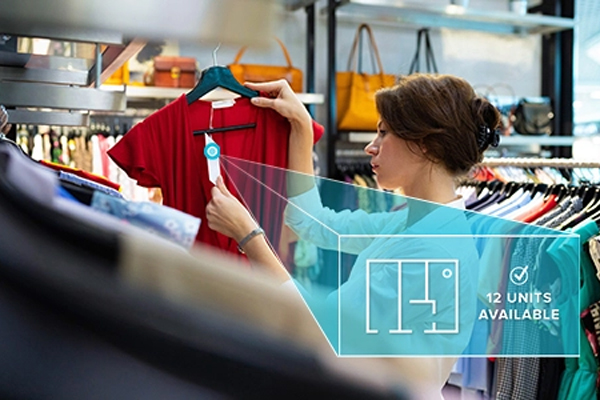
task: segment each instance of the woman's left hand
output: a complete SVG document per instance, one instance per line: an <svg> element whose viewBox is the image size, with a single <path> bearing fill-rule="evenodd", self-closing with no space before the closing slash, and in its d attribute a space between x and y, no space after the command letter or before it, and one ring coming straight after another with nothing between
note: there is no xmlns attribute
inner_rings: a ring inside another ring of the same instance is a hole
<svg viewBox="0 0 600 400"><path fill-rule="evenodd" d="M232 238L238 242L255 229L257 225L246 208L240 202L240 201L231 194L225 185L221 176L217 178L216 186L212 188L211 192L212 198L206 207L206 215L209 228Z"/></svg>

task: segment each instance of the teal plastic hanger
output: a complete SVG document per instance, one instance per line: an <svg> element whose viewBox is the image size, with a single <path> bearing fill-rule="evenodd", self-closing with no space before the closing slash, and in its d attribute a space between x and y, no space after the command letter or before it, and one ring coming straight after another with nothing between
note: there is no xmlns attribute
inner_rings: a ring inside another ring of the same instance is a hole
<svg viewBox="0 0 600 400"><path fill-rule="evenodd" d="M256 97L260 94L253 90L247 88L240 84L233 76L231 72L227 67L218 65L216 54L220 47L220 43L213 51L213 66L203 70L199 81L195 87L186 96L188 105L201 98L211 91L219 87L249 98Z"/></svg>
<svg viewBox="0 0 600 400"><path fill-rule="evenodd" d="M258 92L247 88L240 84L233 76L228 68L223 66L213 66L204 70L198 83L195 88L186 95L187 102L190 104L199 99L211 91L219 87L249 98L256 97L260 94Z"/></svg>

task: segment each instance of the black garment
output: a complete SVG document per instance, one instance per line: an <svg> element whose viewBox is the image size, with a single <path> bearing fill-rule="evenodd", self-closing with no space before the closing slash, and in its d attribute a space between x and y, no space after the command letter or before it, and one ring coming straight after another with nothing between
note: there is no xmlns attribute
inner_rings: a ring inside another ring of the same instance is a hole
<svg viewBox="0 0 600 400"><path fill-rule="evenodd" d="M565 369L565 364L564 359L556 358L542 358L540 361L540 378L538 382L537 400L554 400L558 399L562 373Z"/></svg>
<svg viewBox="0 0 600 400"><path fill-rule="evenodd" d="M469 207L470 210L475 211L480 211L485 208L492 204L494 204L499 203L507 198L506 194L500 192L496 192L492 194L492 195L482 202L471 207Z"/></svg>

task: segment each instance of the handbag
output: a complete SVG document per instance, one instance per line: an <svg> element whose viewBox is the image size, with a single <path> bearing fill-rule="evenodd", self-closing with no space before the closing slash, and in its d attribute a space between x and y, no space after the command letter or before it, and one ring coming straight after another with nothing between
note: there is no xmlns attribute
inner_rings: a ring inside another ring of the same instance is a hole
<svg viewBox="0 0 600 400"><path fill-rule="evenodd" d="M515 131L522 135L548 135L552 134L554 113L550 100L545 98L541 101L531 101L527 99L521 99L517 105L513 117L513 126Z"/></svg>
<svg viewBox="0 0 600 400"><path fill-rule="evenodd" d="M190 88L195 86L197 79L197 74L196 59L191 57L161 56L155 56L154 61L153 71L151 75L151 81L149 83L154 86L161 87Z"/></svg>
<svg viewBox="0 0 600 400"><path fill-rule="evenodd" d="M293 67L289 53L282 41L275 37L282 50L288 66L281 66L257 64L240 64L240 61L247 48L247 46L241 48L237 54L233 62L228 67L236 80L242 84L247 81L250 82L265 82L283 79L287 80L294 92L298 93L302 92L303 86L303 74L300 69Z"/></svg>
<svg viewBox="0 0 600 400"><path fill-rule="evenodd" d="M379 117L376 107L374 95L381 88L393 86L396 82L397 76L389 74L384 74L382 64L371 28L366 24L361 24L358 28L355 36L348 63L348 72L337 72L336 77L337 101L337 124L338 130L372 131L376 129ZM367 32L370 44L371 58L373 65L373 74L363 73L357 48L361 39L361 34L363 30ZM378 67L378 73L375 72Z"/></svg>
<svg viewBox="0 0 600 400"><path fill-rule="evenodd" d="M438 73L438 71L432 46L431 46L429 34L429 29L425 28L421 28L417 33L417 44L415 54L411 63L409 71L409 75L416 72L416 73L420 72L420 54L423 40L425 45L425 59L426 63L427 73Z"/></svg>

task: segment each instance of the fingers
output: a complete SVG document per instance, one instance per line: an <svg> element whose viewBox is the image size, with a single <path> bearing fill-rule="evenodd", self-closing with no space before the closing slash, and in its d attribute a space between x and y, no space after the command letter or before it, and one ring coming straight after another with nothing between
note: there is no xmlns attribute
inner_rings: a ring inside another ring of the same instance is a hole
<svg viewBox="0 0 600 400"><path fill-rule="evenodd" d="M252 104L258 107L267 108L275 108L275 99L272 99L264 97L253 97L255 98L251 98L251 100Z"/></svg>
<svg viewBox="0 0 600 400"><path fill-rule="evenodd" d="M212 199L216 198L222 194L221 190L216 186L213 186L211 189L211 195Z"/></svg>
<svg viewBox="0 0 600 400"><path fill-rule="evenodd" d="M217 179L216 184L219 189L224 195L231 196L231 194L228 189L224 183L222 176L218 176Z"/></svg>
<svg viewBox="0 0 600 400"><path fill-rule="evenodd" d="M253 90L262 91L270 93L278 93L284 88L290 85L284 79L276 81L259 83L245 82L243 85Z"/></svg>

